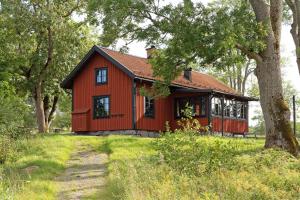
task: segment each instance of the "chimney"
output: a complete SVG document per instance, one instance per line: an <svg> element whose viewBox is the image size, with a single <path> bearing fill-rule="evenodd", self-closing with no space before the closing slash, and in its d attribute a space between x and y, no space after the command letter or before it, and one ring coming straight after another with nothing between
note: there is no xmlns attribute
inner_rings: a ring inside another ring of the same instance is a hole
<svg viewBox="0 0 300 200"><path fill-rule="evenodd" d="M156 49L157 48L153 45L151 45L151 47L146 49L147 55L147 59L150 59L153 53Z"/></svg>
<svg viewBox="0 0 300 200"><path fill-rule="evenodd" d="M192 81L192 68L188 68L184 70L184 78L190 81Z"/></svg>

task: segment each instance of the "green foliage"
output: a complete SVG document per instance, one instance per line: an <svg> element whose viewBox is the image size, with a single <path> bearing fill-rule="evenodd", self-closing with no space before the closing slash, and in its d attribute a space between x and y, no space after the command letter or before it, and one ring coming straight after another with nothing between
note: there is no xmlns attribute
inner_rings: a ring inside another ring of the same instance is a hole
<svg viewBox="0 0 300 200"><path fill-rule="evenodd" d="M67 92L62 92L60 98L60 102L58 108L58 112L57 112L54 120L53 121L52 126L53 128L68 129L71 127L71 121L72 99L71 95L66 93Z"/></svg>
<svg viewBox="0 0 300 200"><path fill-rule="evenodd" d="M55 98L59 98L62 92L59 84L74 67L88 50L95 43L95 39L92 35L91 27L85 18L79 19L75 16L83 16L86 6L87 1L82 1L72 0L63 2L57 1L34 1L0 0L1 7L0 16L0 79L6 80L17 88L18 94L27 95L34 100L39 94L44 104L45 111L40 111L40 113L50 113L51 109L56 107L53 103ZM48 121L51 125L52 116L45 116L51 120Z"/></svg>
<svg viewBox="0 0 300 200"><path fill-rule="evenodd" d="M205 66L212 65L219 68L245 62L245 55L235 47L240 46L254 52L258 52L266 46L262 41L266 33L264 25L256 23L255 17L250 5L247 1L221 1L205 7L200 3L194 3L190 0L186 0L176 5L168 4L161 5L156 1L117 1L105 0L101 5L92 0L90 3L90 14L97 19L97 14L104 16L100 22L103 26L103 32L101 40L104 45L113 45L121 38L127 41L139 40L146 41L147 45L155 44L163 48L156 52L151 61L155 76L161 78L163 84L158 84L156 89L164 87L163 91L166 91L171 82L186 68L193 66Z"/></svg>
<svg viewBox="0 0 300 200"><path fill-rule="evenodd" d="M27 137L30 135L30 129L23 127L26 125L26 121L27 113L31 111L30 106L25 103L25 98L19 97L16 94L15 88L8 84L8 82L2 81L0 84L0 143L0 163L4 163L10 156L12 156L15 150L15 144L17 139Z"/></svg>
<svg viewBox="0 0 300 200"><path fill-rule="evenodd" d="M6 136L11 138L16 139L21 136L27 135L29 130L24 127L24 126L26 122L25 118L27 117L29 112L31 111L31 107L25 102L26 96L25 98L19 97L16 93L15 89L7 82L0 82L0 92L1 90L0 97L0 136Z"/></svg>

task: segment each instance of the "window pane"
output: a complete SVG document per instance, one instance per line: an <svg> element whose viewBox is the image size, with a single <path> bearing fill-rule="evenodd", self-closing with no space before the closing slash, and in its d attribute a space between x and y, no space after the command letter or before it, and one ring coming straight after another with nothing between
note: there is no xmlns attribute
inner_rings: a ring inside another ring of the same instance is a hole
<svg viewBox="0 0 300 200"><path fill-rule="evenodd" d="M107 81L107 69L105 68L101 69L97 69L96 74L97 74L96 79L97 83L106 83Z"/></svg>
<svg viewBox="0 0 300 200"><path fill-rule="evenodd" d="M144 115L148 117L154 117L154 99L152 99L148 97L144 97Z"/></svg>
<svg viewBox="0 0 300 200"><path fill-rule="evenodd" d="M206 115L206 99L207 98L203 97L201 99L201 115Z"/></svg>
<svg viewBox="0 0 300 200"><path fill-rule="evenodd" d="M107 78L107 71L108 70L104 69L102 71L102 82L105 83L107 79L106 76Z"/></svg>
<svg viewBox="0 0 300 200"><path fill-rule="evenodd" d="M102 71L98 70L97 77L97 83L101 83L101 72Z"/></svg>
<svg viewBox="0 0 300 200"><path fill-rule="evenodd" d="M96 118L107 117L109 114L109 97L95 97L94 100L94 118Z"/></svg>

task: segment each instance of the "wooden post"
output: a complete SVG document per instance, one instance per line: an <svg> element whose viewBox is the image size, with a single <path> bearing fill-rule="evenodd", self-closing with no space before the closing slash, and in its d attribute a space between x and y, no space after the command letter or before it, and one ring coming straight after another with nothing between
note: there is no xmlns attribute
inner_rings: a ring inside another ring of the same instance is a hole
<svg viewBox="0 0 300 200"><path fill-rule="evenodd" d="M296 98L294 94L293 97L293 117L294 131L294 135L296 135L296 102L295 104Z"/></svg>
<svg viewBox="0 0 300 200"><path fill-rule="evenodd" d="M211 113L212 107L212 102L213 94L210 93L208 96L208 125L210 126L209 131L211 135L213 130L212 123L212 111Z"/></svg>
<svg viewBox="0 0 300 200"><path fill-rule="evenodd" d="M224 95L221 99L221 105L222 113L221 111L222 116L222 120L221 127L222 136L224 136Z"/></svg>

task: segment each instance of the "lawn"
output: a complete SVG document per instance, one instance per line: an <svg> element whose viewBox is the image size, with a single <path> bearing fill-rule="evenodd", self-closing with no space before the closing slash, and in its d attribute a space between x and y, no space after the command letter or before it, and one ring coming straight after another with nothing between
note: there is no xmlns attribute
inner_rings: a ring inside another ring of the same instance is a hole
<svg viewBox="0 0 300 200"><path fill-rule="evenodd" d="M53 180L65 169L66 163L72 152L76 151L76 143L90 146L99 152L105 152L109 154L107 185L104 192L94 194L90 199L126 199L130 200L147 199L258 199L300 199L300 161L285 152L277 150L263 150L263 140L209 137L197 137L195 142L202 151L196 151L190 147L188 143L180 137L171 139L166 138L157 143L157 139L143 138L131 136L119 136L97 137L61 135L51 135L20 142L19 146L20 150L13 159L1 167L3 180L1 182L0 194L3 199L23 199L30 196L30 199L54 199L58 190L57 186ZM24 173L24 169L29 166L38 166L39 168L29 174ZM168 148L173 148L173 153L169 155L165 154ZM177 146L172 141L182 142L186 145ZM168 143L160 142L166 139L172 142Z"/></svg>

